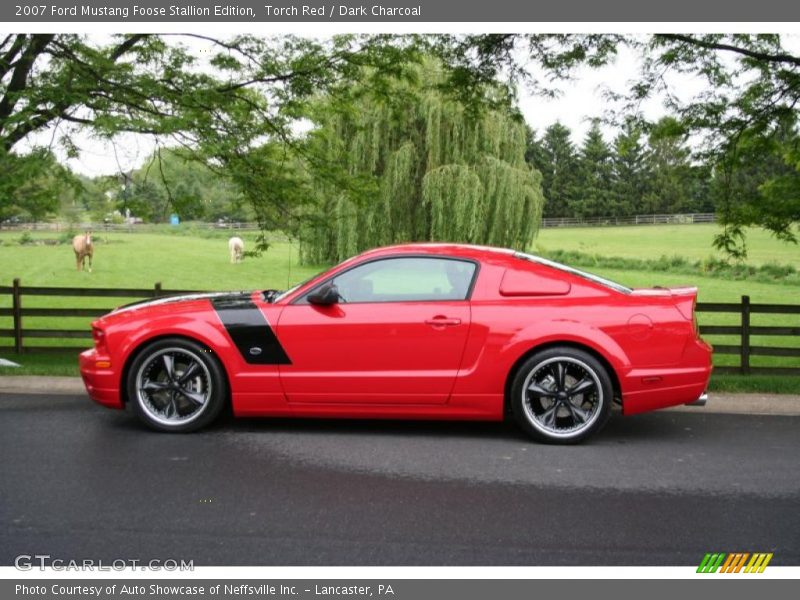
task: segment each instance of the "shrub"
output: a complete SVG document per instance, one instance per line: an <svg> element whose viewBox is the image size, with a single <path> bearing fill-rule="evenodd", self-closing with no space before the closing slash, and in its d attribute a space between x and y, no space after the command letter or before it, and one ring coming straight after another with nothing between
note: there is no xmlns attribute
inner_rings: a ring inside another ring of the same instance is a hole
<svg viewBox="0 0 800 600"><path fill-rule="evenodd" d="M71 244L72 240L76 233L70 229L62 233L58 238L59 244Z"/></svg>

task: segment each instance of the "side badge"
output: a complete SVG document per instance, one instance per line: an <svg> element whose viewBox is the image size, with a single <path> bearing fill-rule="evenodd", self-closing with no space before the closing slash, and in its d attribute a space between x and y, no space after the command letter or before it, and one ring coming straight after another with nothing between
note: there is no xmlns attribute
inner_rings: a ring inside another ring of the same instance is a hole
<svg viewBox="0 0 800 600"><path fill-rule="evenodd" d="M253 356L257 356L261 355L262 351L262 348L255 346L254 346L249 349L249 354Z"/></svg>

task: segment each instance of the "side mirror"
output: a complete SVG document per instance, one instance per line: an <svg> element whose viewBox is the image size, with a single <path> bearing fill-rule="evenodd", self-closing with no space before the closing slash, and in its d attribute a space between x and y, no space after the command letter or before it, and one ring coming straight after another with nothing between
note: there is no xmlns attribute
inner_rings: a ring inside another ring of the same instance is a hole
<svg viewBox="0 0 800 600"><path fill-rule="evenodd" d="M339 301L339 294L337 286L331 282L323 285L315 291L307 296L308 302L315 305L327 306L335 304Z"/></svg>

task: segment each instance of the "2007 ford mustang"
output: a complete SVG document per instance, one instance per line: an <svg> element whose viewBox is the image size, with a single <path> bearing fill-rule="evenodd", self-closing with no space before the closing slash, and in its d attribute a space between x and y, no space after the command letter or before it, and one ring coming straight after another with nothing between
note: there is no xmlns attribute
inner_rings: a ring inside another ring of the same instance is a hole
<svg viewBox="0 0 800 600"><path fill-rule="evenodd" d="M681 404L703 403L711 369L711 347L699 338L694 312L697 288L629 289L605 279L531 255L502 249L452 244L410 244L367 251L288 291L201 294L160 298L119 308L93 323L94 348L81 353L79 366L90 397L104 406L122 409L127 403L144 423L157 430L179 432L197 430L213 421L228 402L236 416L264 416L502 420L508 413L534 439L555 443L575 443L600 430L609 418L613 401L619 402L625 415Z"/></svg>

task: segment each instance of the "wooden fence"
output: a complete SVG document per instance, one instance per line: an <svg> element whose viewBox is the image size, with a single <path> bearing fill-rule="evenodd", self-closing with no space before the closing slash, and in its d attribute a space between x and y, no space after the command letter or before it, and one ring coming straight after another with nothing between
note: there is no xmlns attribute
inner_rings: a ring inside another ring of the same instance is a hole
<svg viewBox="0 0 800 600"><path fill-rule="evenodd" d="M574 227L589 227L635 225L684 224L699 224L716 222L716 215L712 213L689 213L687 214L656 214L623 216L591 217L586 218L574 217L547 217L542 219L541 228Z"/></svg>
<svg viewBox="0 0 800 600"><path fill-rule="evenodd" d="M740 338L740 345L713 344L715 354L738 355L740 365L715 367L715 371L721 373L791 375L800 375L800 367L775 367L751 366L751 356L789 357L800 358L800 347L784 347L751 345L751 336L800 336L800 326L751 326L751 316L755 314L800 315L800 305L772 304L763 304L751 303L750 297L744 295L739 303L698 303L696 308L697 312L734 313L739 315L739 325L700 325L700 335L734 335Z"/></svg>
<svg viewBox="0 0 800 600"><path fill-rule="evenodd" d="M85 298L94 297L144 299L179 293L196 293L196 290L164 290L158 282L150 289L116 289L22 286L19 279L15 279L12 286L0 286L0 295L11 294L11 308L0 308L0 317L12 317L12 329L0 329L0 338L13 338L13 346L7 347L17 353L77 351L82 348L78 346L40 345L28 345L28 340L92 339L90 329L24 328L24 317L98 317L108 312L110 308L64 308L24 307L23 298L27 296L51 296ZM751 366L751 356L789 357L800 358L800 344L796 347L787 347L756 345L751 344L751 337L757 336L800 336L800 326L755 326L751 324L751 315L757 314L800 315L800 305L772 304L751 304L749 296L742 296L739 303L697 303L697 312L736 314L740 323L733 325L700 325L700 332L704 335L730 335L739 337L740 345L714 344L714 353L722 355L737 355L740 363L736 366L717 366L714 371L722 373L800 375L800 367Z"/></svg>
<svg viewBox="0 0 800 600"><path fill-rule="evenodd" d="M109 312L112 308L92 308L78 307L74 308L24 307L23 296L49 296L87 298L123 298L132 300L143 299L182 293L197 293L190 290L163 290L159 281L150 289L130 289L76 288L33 286L22 286L19 279L14 279L12 286L0 286L0 296L11 294L11 308L0 308L0 317L12 317L12 329L0 328L0 338L13 338L13 349L16 354L27 353L77 351L91 346L91 341L84 346L44 345L30 345L26 342L30 339L47 339L51 340L82 339L91 340L92 334L88 327L80 329L48 328L25 328L24 317L99 317Z"/></svg>

